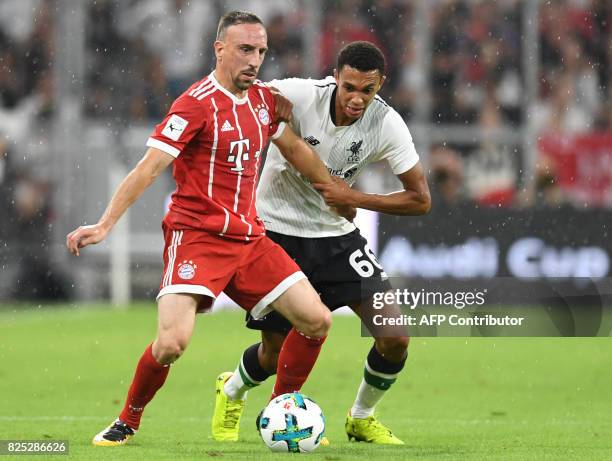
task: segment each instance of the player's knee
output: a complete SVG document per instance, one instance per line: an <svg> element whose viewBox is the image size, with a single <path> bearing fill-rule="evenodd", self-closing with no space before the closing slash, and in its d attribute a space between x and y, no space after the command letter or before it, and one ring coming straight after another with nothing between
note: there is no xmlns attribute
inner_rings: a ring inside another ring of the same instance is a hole
<svg viewBox="0 0 612 461"><path fill-rule="evenodd" d="M332 321L331 311L321 303L317 313L301 326L297 328L307 336L316 337L323 337L327 335L331 327Z"/></svg>
<svg viewBox="0 0 612 461"><path fill-rule="evenodd" d="M331 328L332 322L332 313L327 307L322 304L322 313L319 322L319 328L320 334L317 336L326 336Z"/></svg>
<svg viewBox="0 0 612 461"><path fill-rule="evenodd" d="M376 345L382 356L392 361L400 361L406 356L410 338L407 336L399 336L397 337L376 338Z"/></svg>
<svg viewBox="0 0 612 461"><path fill-rule="evenodd" d="M164 365L170 364L176 361L183 353L187 349L188 341L183 338L169 338L162 340L158 340L155 357L158 362Z"/></svg>
<svg viewBox="0 0 612 461"><path fill-rule="evenodd" d="M166 343L162 350L162 355L164 358L166 363L172 363L176 361L183 353L186 347L182 346L179 342Z"/></svg>

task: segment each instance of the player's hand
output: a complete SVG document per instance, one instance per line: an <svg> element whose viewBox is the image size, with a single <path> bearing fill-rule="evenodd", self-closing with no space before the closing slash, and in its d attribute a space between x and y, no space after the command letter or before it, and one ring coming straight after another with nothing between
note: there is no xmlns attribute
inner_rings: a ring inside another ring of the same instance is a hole
<svg viewBox="0 0 612 461"><path fill-rule="evenodd" d="M280 120L288 122L291 120L292 116L293 105L290 100L285 97L277 88L270 86L269 88L273 95L275 99L275 120Z"/></svg>
<svg viewBox="0 0 612 461"><path fill-rule="evenodd" d="M339 209L343 207L355 207L356 205L353 199L353 191L343 179L337 177L333 177L333 183L329 184L315 183L311 184L323 197L327 205Z"/></svg>
<svg viewBox="0 0 612 461"><path fill-rule="evenodd" d="M332 207L333 210L340 216L352 223L355 218L357 213L357 209L355 207L346 205L347 206Z"/></svg>
<svg viewBox="0 0 612 461"><path fill-rule="evenodd" d="M99 224L94 224L96 225L81 226L76 229L67 235L66 241L66 245L69 251L74 255L79 256L80 254L79 249L91 244L96 244L103 240L107 236L109 229Z"/></svg>

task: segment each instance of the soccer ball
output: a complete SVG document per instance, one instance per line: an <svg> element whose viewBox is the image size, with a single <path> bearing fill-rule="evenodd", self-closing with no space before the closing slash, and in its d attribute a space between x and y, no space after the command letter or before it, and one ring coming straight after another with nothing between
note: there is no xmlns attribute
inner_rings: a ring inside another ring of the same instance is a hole
<svg viewBox="0 0 612 461"><path fill-rule="evenodd" d="M272 400L260 414L257 420L257 427L264 443L274 452L311 452L315 450L324 436L325 426L325 419L321 409L314 401L300 393L288 393L279 396Z"/></svg>

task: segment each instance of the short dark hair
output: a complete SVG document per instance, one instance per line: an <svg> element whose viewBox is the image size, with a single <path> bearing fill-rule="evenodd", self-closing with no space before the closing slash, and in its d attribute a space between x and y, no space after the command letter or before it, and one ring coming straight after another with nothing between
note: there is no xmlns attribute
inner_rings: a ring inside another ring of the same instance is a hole
<svg viewBox="0 0 612 461"><path fill-rule="evenodd" d="M227 28L234 25L241 24L264 24L259 17L252 13L244 11L231 11L221 17L218 26L216 39L220 41L223 37Z"/></svg>
<svg viewBox="0 0 612 461"><path fill-rule="evenodd" d="M348 44L342 48L338 56L337 63L337 69L339 73L345 64L346 65L363 72L367 71L378 70L381 76L385 75L386 67L386 61L383 53L377 46L370 42L364 41L357 41Z"/></svg>

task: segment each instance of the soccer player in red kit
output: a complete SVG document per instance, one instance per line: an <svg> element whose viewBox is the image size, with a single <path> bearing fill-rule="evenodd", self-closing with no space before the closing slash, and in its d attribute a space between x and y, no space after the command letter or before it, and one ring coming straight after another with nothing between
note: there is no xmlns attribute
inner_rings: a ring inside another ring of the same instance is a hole
<svg viewBox="0 0 612 461"><path fill-rule="evenodd" d="M266 237L264 227L255 210L255 191L262 150L271 138L294 167L313 182L333 183L327 169L316 154L282 122L276 123L272 118L276 108L274 97L268 88L257 81L256 77L267 49L266 30L257 16L244 12L231 12L221 18L214 47L217 63L213 72L187 89L173 104L166 117L147 141L148 150L142 159L121 183L97 224L79 227L67 236L67 247L78 257L80 248L102 241L125 211L170 163L174 163L173 172L177 187L162 225L165 239L163 279L158 297L158 328L156 338L140 358L122 412L114 422L94 437L93 444L103 446L121 445L130 439L139 427L143 409L165 381L171 364L184 352L192 335L196 314L209 308L222 290L254 317L260 317L272 308L288 319L294 327L286 341L292 352L280 354L275 392L282 393L299 389L313 367L331 323L330 313L294 261L276 244Z"/></svg>

